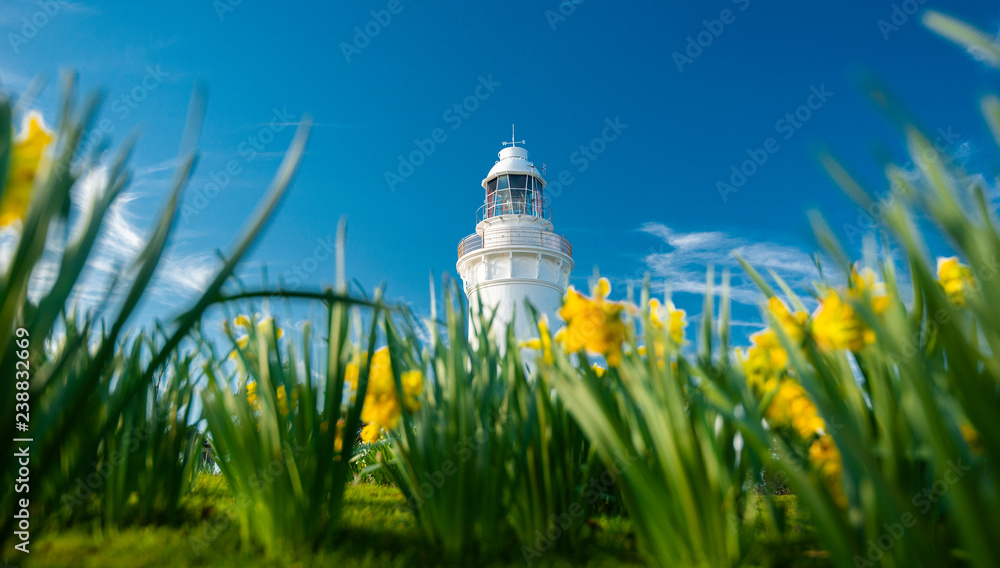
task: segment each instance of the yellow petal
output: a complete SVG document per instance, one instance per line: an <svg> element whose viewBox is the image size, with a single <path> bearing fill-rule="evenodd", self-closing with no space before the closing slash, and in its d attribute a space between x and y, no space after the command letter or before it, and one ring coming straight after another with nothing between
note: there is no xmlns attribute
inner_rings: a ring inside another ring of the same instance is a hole
<svg viewBox="0 0 1000 568"><path fill-rule="evenodd" d="M687 325L686 318L686 311L679 309L675 309L671 302L668 307L669 317L669 330L671 339L678 344L682 343L684 338L684 330Z"/></svg>
<svg viewBox="0 0 1000 568"><path fill-rule="evenodd" d="M53 140L51 132L45 126L41 115L33 112L27 118L27 126L14 141L10 156L8 175L0 200L0 226L6 226L16 221L23 221L26 216L36 178L45 168L41 168L43 155Z"/></svg>
<svg viewBox="0 0 1000 568"><path fill-rule="evenodd" d="M381 436L381 430L378 424L374 423L369 423L362 429L361 436L362 440L366 443L373 443Z"/></svg>
<svg viewBox="0 0 1000 568"><path fill-rule="evenodd" d="M540 338L531 338L533 339L526 340L519 343L520 347L528 349L537 350L542 350L542 342Z"/></svg>
<svg viewBox="0 0 1000 568"><path fill-rule="evenodd" d="M605 298L610 294L611 288L610 283L607 278L601 277L598 281L596 287L595 285L594 294L595 298L601 299Z"/></svg>

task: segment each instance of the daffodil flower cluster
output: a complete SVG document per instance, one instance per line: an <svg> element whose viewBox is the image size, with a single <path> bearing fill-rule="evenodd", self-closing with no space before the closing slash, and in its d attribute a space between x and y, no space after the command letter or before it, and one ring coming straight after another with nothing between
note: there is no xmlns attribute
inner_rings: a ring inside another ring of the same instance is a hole
<svg viewBox="0 0 1000 568"><path fill-rule="evenodd" d="M874 283L874 274L869 270L865 270L860 273L852 269L851 284L845 293L832 289L827 290L819 307L812 317L811 332L817 344L827 350L847 349L853 351L859 351L875 341L875 334L864 322L851 305L852 301L862 302L868 299L872 310L876 315L882 314L889 305L889 300L884 291L884 285Z"/></svg>
<svg viewBox="0 0 1000 568"><path fill-rule="evenodd" d="M975 287L976 283L969 267L961 263L957 257L938 257L937 262L937 270L939 283L949 302L956 307L965 307L967 293ZM983 449L983 441L978 432L967 422L960 425L961 434L974 453L981 454Z"/></svg>
<svg viewBox="0 0 1000 568"><path fill-rule="evenodd" d="M847 504L842 482L843 464L840 453L816 407L789 367L789 356L775 328L769 327L750 336L751 345L745 353L738 352L749 386L759 398L772 397L763 414L771 427L788 431L809 448L809 458L822 477L834 500L843 507ZM889 307L889 299L883 285L875 282L875 275L869 270L858 271L852 267L848 289L827 288L822 294L819 305L811 315L801 310L793 312L779 298L771 297L767 303L767 310L791 345L797 347L810 337L823 353L843 350L858 351L875 342L875 333L856 311L855 304L865 303L878 318Z"/></svg>
<svg viewBox="0 0 1000 568"><path fill-rule="evenodd" d="M248 374L240 355L240 351L246 352L247 358L252 359L256 351L250 344L249 332L256 327L256 334L260 337L267 337L274 333L279 340L285 335L283 329L279 327L275 328L273 318L265 318L256 313L251 320L249 316L240 314L233 319L233 326L239 330L241 334L236 337L237 349L232 350L229 355L230 359L236 361L241 374L245 376ZM229 325L226 321L224 325L229 332Z"/></svg>
<svg viewBox="0 0 1000 568"><path fill-rule="evenodd" d="M538 323L539 337L520 343L521 348L535 349L542 352L542 360L547 364L553 364L552 345L553 340L566 351L572 353L583 351L604 357L610 367L620 364L628 331L623 316L624 312L638 313L638 308L625 302L618 302L607 300L611 290L610 282L605 278L601 278L593 289L591 297L585 296L570 286L558 315L567 324L552 337L549 332L547 320L543 317ZM686 313L669 303L665 306L655 299L648 302L650 324L658 333L667 328L667 337L676 345L683 344ZM662 366L666 351L665 340L657 339L654 349L657 358ZM646 347L639 347L639 355L645 355ZM600 369L599 375L603 375L604 369Z"/></svg>
<svg viewBox="0 0 1000 568"><path fill-rule="evenodd" d="M404 407L411 412L421 409L420 397L423 393L423 373L419 370L409 370L402 372L400 379L402 390L402 396L398 393L392 369L388 347L382 347L373 354L369 372L368 386L362 408L361 419L366 424L361 433L362 440L370 444L381 436L382 430L391 430L397 426ZM346 374L352 393L357 391L360 372L359 362L353 362L348 365Z"/></svg>
<svg viewBox="0 0 1000 568"><path fill-rule="evenodd" d="M847 502L842 483L843 468L841 455L818 410L789 367L789 356L776 329L769 327L751 336L751 345L744 354L739 352L748 385L760 399L772 396L763 414L771 427L793 433L794 437L809 447L809 457L836 502L843 507ZM800 346L809 336L821 350L828 352L840 350L859 351L875 341L875 333L854 309L854 302L866 302L877 317L889 306L889 299L870 271L851 270L850 284L846 290L828 289L824 291L819 305L811 315L802 310L792 311L778 297L768 299L767 310L791 346Z"/></svg>
<svg viewBox="0 0 1000 568"><path fill-rule="evenodd" d="M843 490L842 478L843 474L843 463L841 454L831 435L824 435L814 439L809 448L809 460L817 469L832 498L841 507L845 509L848 503Z"/></svg>
<svg viewBox="0 0 1000 568"><path fill-rule="evenodd" d="M256 381L250 380L246 385L246 397L248 402L255 412L260 410L258 390ZM276 397L279 411L283 416L287 416L289 412L288 398L284 385L279 385L276 391Z"/></svg>
<svg viewBox="0 0 1000 568"><path fill-rule="evenodd" d="M975 285L971 270L965 265L959 262L957 257L937 258L937 269L939 281L949 301L956 306L964 307L966 302L966 291Z"/></svg>
<svg viewBox="0 0 1000 568"><path fill-rule="evenodd" d="M245 386L247 401L255 412L260 410L260 403L257 382L252 379L244 363L244 357L253 361L256 357L256 346L251 345L249 333L255 328L259 337L267 337L274 333L278 339L283 338L284 332L280 327L275 328L273 319L256 314L252 317L241 314L234 317L233 326L242 333L236 337L237 348L230 352L229 359L235 361L240 375L246 382ZM286 417L290 411L288 395L284 386L280 384L276 390L276 396L279 412ZM227 332L231 330L228 322L223 322ZM245 357L239 356L242 351Z"/></svg>
<svg viewBox="0 0 1000 568"><path fill-rule="evenodd" d="M604 356L610 366L616 366L621 362L622 348L626 335L626 328L621 314L626 308L625 303L606 300L612 287L606 278L601 278L594 288L592 297L586 297L571 286L568 290L562 307L558 313L561 319L566 322L566 328L556 337L568 352L578 352L584 349Z"/></svg>

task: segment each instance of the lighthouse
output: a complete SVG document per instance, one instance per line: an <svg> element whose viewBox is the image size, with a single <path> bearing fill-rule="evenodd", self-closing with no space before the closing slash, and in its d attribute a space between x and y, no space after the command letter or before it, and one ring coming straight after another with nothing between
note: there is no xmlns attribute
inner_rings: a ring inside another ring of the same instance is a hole
<svg viewBox="0 0 1000 568"><path fill-rule="evenodd" d="M492 332L502 349L508 323L514 321L516 337L521 339L538 336L530 314L525 308L526 301L553 323L567 288L573 264L571 244L566 238L554 232L551 213L545 198L545 182L541 173L528 159L529 153L513 137L498 154L498 159L481 183L485 198L476 215L475 232L459 241L457 271L461 276L470 307L470 318L482 309L485 314L495 313ZM470 319L469 334L473 335L474 328Z"/></svg>

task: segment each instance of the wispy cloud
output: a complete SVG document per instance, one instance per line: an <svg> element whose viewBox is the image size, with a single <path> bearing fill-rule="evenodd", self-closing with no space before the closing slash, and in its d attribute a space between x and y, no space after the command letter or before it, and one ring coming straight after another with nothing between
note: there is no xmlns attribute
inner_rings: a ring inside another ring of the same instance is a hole
<svg viewBox="0 0 1000 568"><path fill-rule="evenodd" d="M130 208L136 199L135 195L126 193L119 196L109 209L106 215L95 253L88 264L88 269L95 270L97 278L109 281L121 265L130 266L139 257L145 245L150 228L140 228L139 223ZM214 271L217 260L210 254L181 255L168 249L163 258L151 286L150 293L168 303L174 303L191 294L203 290ZM75 196L74 201L85 208L90 206L99 196L107 181L107 171L100 168L74 187ZM103 294L107 286L100 286L99 291Z"/></svg>
<svg viewBox="0 0 1000 568"><path fill-rule="evenodd" d="M134 178L138 179L167 171L173 171L177 166L178 161L177 158L170 158L160 162L136 168L134 172Z"/></svg>
<svg viewBox="0 0 1000 568"><path fill-rule="evenodd" d="M695 232L679 232L661 223L650 222L642 225L640 231L660 238L663 242L658 250L652 251L643 258L642 271L648 271L653 277L655 286L664 286L673 293L705 294L706 290L706 269L712 265L717 271L728 268L733 275L731 280L733 301L751 305L759 303L763 297L739 266L733 253L737 253L764 275L771 269L795 289L804 291L810 288L812 282L820 278L811 255L796 246L735 236L719 231Z"/></svg>
<svg viewBox="0 0 1000 568"><path fill-rule="evenodd" d="M123 298L128 278L118 280L118 285L112 288L117 277L127 276L142 252L152 227L142 227L132 209L137 197L133 194L126 193L119 196L106 213L98 239L70 299L86 310L100 309L105 301L115 302ZM186 299L204 290L217 268L218 259L209 253L181 254L167 248L147 292L149 298L168 307L180 306ZM78 182L72 189L73 214L70 238L75 238L83 229L82 222L90 217L90 212L107 184L107 169L97 169ZM49 289L56 278L64 247L61 238L50 238L42 258L35 268L29 288L29 296L36 300ZM8 266L17 244L18 232L9 229L0 233L0 268ZM57 235L62 229L54 229L52 234Z"/></svg>

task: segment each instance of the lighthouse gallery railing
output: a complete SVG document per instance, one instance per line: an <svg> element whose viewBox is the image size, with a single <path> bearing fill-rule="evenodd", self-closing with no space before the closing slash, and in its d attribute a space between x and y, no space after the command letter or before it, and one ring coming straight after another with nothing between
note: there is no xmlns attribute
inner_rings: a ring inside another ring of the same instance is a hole
<svg viewBox="0 0 1000 568"><path fill-rule="evenodd" d="M486 231L485 236L477 234L470 235L460 241L458 248L458 257L460 258L466 254L479 250L508 246L535 246L555 250L572 257L572 246L567 238L549 231L524 229L505 228Z"/></svg>

